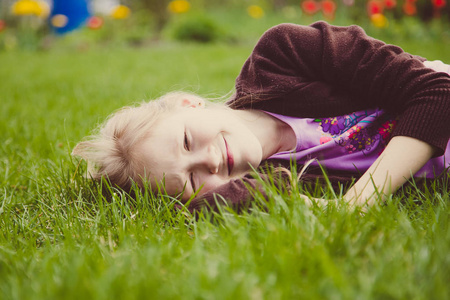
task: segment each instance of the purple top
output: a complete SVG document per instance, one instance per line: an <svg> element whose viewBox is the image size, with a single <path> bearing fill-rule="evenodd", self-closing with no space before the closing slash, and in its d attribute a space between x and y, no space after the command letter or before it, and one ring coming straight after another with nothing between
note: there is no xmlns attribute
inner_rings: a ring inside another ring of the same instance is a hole
<svg viewBox="0 0 450 300"><path fill-rule="evenodd" d="M317 159L311 164L318 166L318 162L328 170L343 171L358 174L364 173L373 163L385 148L391 136L392 131L397 121L382 110L376 109L356 112L351 114L332 118L313 119L309 118L295 118L266 112L289 125L296 135L297 143L295 150L273 154L269 159L296 160L298 164L303 164L312 159ZM450 164L450 141L449 141L444 155L432 159L414 176L431 178L442 173Z"/></svg>

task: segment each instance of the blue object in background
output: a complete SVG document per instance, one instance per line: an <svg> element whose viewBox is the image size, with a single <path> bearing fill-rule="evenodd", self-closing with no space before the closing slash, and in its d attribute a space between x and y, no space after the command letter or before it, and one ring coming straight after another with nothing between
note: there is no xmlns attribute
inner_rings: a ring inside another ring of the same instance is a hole
<svg viewBox="0 0 450 300"><path fill-rule="evenodd" d="M91 16L88 5L88 0L53 0L53 8L50 17L50 21L55 16L62 15L66 17L67 22L62 26L55 27L50 23L52 27L57 34L64 34L71 31L76 29L84 24L86 20Z"/></svg>

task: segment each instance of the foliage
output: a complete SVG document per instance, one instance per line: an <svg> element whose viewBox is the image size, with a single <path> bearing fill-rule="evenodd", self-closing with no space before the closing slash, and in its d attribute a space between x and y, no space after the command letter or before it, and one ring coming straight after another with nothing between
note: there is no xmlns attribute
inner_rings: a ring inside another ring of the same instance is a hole
<svg viewBox="0 0 450 300"><path fill-rule="evenodd" d="M381 29L388 35L401 24L418 24L426 28L429 24L440 23L447 35L450 22L450 4L442 0L366 0L362 1L346 0L284 0L270 1L266 0L244 1L230 0L226 1L212 0L208 1L200 0L127 0L110 11L91 11L93 17L77 31L69 35L80 35L79 39L91 42L99 40L100 44L119 44L146 45L155 40L164 40L167 32L173 32L170 36L185 40L215 41L218 35L223 35L225 41L235 41L241 30L227 32L225 28L235 26L239 18L241 25L254 26L258 22L267 28L269 24L274 25L272 21L276 19L278 23L287 22L306 24L316 20L322 19L335 24L352 24L369 25ZM66 25L68 18L63 15L49 15L49 7L41 0L9 0L0 3L0 50L28 49L35 50L45 49L52 46L55 39L54 31ZM215 17L228 16L219 21ZM98 32L86 33L87 29Z"/></svg>
<svg viewBox="0 0 450 300"><path fill-rule="evenodd" d="M223 35L217 23L211 18L204 14L190 14L181 18L174 22L170 29L172 36L176 39L182 41L208 42L212 42L216 40Z"/></svg>
<svg viewBox="0 0 450 300"><path fill-rule="evenodd" d="M167 6L169 2L168 0L130 0L130 5L133 9L133 11L143 9L147 12L148 17L155 20L155 30L158 32L162 30L166 24L169 16L168 15Z"/></svg>

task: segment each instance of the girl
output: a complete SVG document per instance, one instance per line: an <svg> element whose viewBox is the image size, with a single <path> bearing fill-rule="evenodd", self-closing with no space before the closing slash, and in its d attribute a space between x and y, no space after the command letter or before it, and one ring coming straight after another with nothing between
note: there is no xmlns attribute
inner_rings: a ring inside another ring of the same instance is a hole
<svg viewBox="0 0 450 300"><path fill-rule="evenodd" d="M332 26L324 22L318 22L308 26L282 24L269 29L261 38L243 67L236 81L235 93L223 107L205 107L205 101L198 96L182 93L172 93L138 107L123 109L108 119L98 135L77 145L73 154L83 157L95 166L90 172L94 178L108 177L112 183L126 190L130 189L133 181L139 185L150 184L153 190L163 183L167 194L178 196L184 202L195 196L189 207L195 210L205 202L214 205L214 195L218 194L232 203L240 205L251 198L247 186L258 188L256 180L244 175L264 162L288 161L294 158L299 165L313 159L325 167L329 173L346 178L359 178L343 198L350 203L357 205L372 204L379 194L386 195L393 192L412 176L432 177L445 171L450 161L450 67L440 62L427 62L423 58L403 52L400 48L369 37L358 26L342 27Z"/></svg>

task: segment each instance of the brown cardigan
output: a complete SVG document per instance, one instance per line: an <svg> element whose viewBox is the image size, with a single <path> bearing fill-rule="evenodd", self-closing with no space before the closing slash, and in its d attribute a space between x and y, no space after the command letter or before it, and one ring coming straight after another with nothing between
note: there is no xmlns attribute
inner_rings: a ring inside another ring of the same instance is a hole
<svg viewBox="0 0 450 300"><path fill-rule="evenodd" d="M354 111L378 107L390 112L399 118L392 136L410 136L426 142L436 147L436 157L443 154L450 136L450 77L446 74L433 71L422 64L423 58L406 53L400 48L369 37L359 26L342 27L332 26L324 22L318 22L308 26L282 24L269 29L260 39L244 65L236 81L236 93L227 104L233 109L259 109L290 116L319 118L336 116L350 113ZM245 177L244 181L235 180L194 200L189 207L192 211L199 208L205 201L214 207L214 194L219 194L225 199L234 204L243 204L252 198L244 184L255 187L257 183L253 180Z"/></svg>

